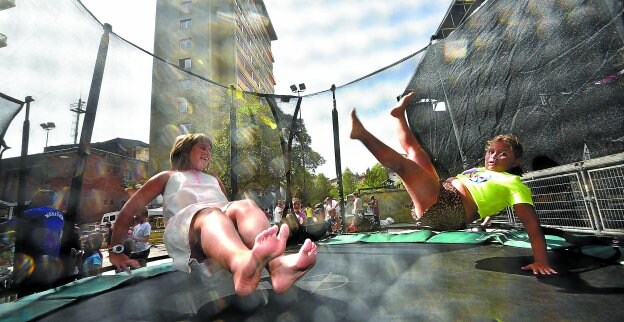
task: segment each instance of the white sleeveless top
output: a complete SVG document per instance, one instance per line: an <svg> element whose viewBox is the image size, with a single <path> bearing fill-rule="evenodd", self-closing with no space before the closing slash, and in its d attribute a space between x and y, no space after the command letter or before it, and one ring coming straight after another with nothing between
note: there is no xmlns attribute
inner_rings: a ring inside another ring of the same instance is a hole
<svg viewBox="0 0 624 322"><path fill-rule="evenodd" d="M218 181L214 176L195 170L177 172L170 177L166 185L163 197L163 216L166 223L180 211L193 204L201 204L210 207L221 208L228 204L229 201L222 191Z"/></svg>

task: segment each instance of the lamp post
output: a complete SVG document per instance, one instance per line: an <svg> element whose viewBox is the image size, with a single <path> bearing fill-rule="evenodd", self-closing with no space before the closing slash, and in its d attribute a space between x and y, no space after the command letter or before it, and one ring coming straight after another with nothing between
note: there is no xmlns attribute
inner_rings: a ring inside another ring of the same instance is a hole
<svg viewBox="0 0 624 322"><path fill-rule="evenodd" d="M48 146L48 144L49 132L54 129L56 127L54 122L48 122L46 123L42 123L39 125L43 128L42 129L46 131L46 143L45 148L47 148ZM45 149L44 150L45 153Z"/></svg>
<svg viewBox="0 0 624 322"><path fill-rule="evenodd" d="M300 127L299 131L301 151L301 157L303 172L303 193L302 200L306 200L305 195L306 197L306 179L305 160L305 156L303 152L304 146L302 140L302 110L300 107L299 116L299 121ZM298 87L294 84L290 85L290 88L293 93L296 93L299 98L301 93L307 89L304 83L299 83Z"/></svg>
<svg viewBox="0 0 624 322"><path fill-rule="evenodd" d="M43 128L42 129L46 131L46 144L44 150L44 158L46 155L46 150L48 146L48 144L49 132L54 129L56 127L54 122L48 122L46 123L42 123L39 125ZM46 186L46 188L50 188L46 185L48 185L48 163L46 159L45 165L44 182Z"/></svg>

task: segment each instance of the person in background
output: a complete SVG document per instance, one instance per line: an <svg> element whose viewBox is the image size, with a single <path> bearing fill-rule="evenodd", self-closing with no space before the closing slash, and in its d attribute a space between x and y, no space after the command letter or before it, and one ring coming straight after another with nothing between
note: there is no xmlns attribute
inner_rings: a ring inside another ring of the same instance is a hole
<svg viewBox="0 0 624 322"><path fill-rule="evenodd" d="M496 136L487 142L485 148L485 163L483 167L470 169L454 177L441 181L431 160L414 135L407 122L405 111L413 93L409 93L402 97L389 114L397 120L399 143L408 155L405 157L379 140L366 129L357 117L355 109L351 112L352 127L350 138L360 141L382 165L396 172L401 179L414 204L415 219L424 225L437 230L452 230L465 229L468 224L479 218L484 218L495 214L507 207L512 207L522 222L529 237L534 257L534 262L520 269L531 271L535 274L551 275L557 273L548 262L545 239L533 206L531 191L520 179L523 148L517 137L508 134Z"/></svg>
<svg viewBox="0 0 624 322"><path fill-rule="evenodd" d="M78 277L79 271L79 266L81 265L82 257L81 232L80 227L75 223L71 233L71 234L64 245L62 243L60 250L60 258L62 259L64 270L64 277L70 277L69 280L74 280Z"/></svg>
<svg viewBox="0 0 624 322"><path fill-rule="evenodd" d="M132 219L132 224L130 228L128 229L126 237L123 244L124 248L123 252L126 256L130 257L132 253L136 251L136 242L135 240L131 238L134 232L134 228L139 224L139 217L137 216L133 216ZM111 238L112 240L112 235Z"/></svg>
<svg viewBox="0 0 624 322"><path fill-rule="evenodd" d="M307 216L305 212L302 210L302 206L301 201L299 198L293 198L292 201L293 208L293 212L296 218L299 225L305 225Z"/></svg>
<svg viewBox="0 0 624 322"><path fill-rule="evenodd" d="M16 237L15 245L20 245L20 248L16 248L16 258L18 262L23 262L23 265L15 265L16 269L13 273L13 282L18 289L18 297L50 288L65 274L63 263L59 257L64 220L63 213L54 208L54 191L41 189L35 192L27 210L19 217L14 217L2 224L0 228L0 232L9 231L17 231L19 224L20 228Z"/></svg>
<svg viewBox="0 0 624 322"><path fill-rule="evenodd" d="M317 223L327 222L325 220L325 212L324 208L323 203L319 203L314 206L313 213L314 222Z"/></svg>
<svg viewBox="0 0 624 322"><path fill-rule="evenodd" d="M279 199L273 213L273 223L278 224L280 223L283 217L284 205L284 200Z"/></svg>
<svg viewBox="0 0 624 322"><path fill-rule="evenodd" d="M99 249L102 248L103 240L103 235L99 233L93 233L88 235L85 241L84 252L83 256L84 260L81 266L80 273L81 277L96 276L101 275L102 262L103 256Z"/></svg>
<svg viewBox="0 0 624 322"><path fill-rule="evenodd" d="M373 214L374 218L376 224L380 224L380 215L378 201L375 197L376 196L372 195L368 204L372 214Z"/></svg>
<svg viewBox="0 0 624 322"><path fill-rule="evenodd" d="M274 293L284 293L315 264L318 250L317 246L309 239L304 242L298 253L284 255L289 233L288 225L271 226L260 208L251 200L228 201L224 186L219 178L203 172L211 162L212 141L204 134L198 133L178 136L173 145L170 155L171 169L157 174L148 180L124 205L115 224L111 244L115 245L109 252L109 258L114 267L124 271L131 267L139 267L138 263L124 255L122 243L126 232L130 225L133 214L140 211L157 196L163 195L163 206L166 225L163 239L169 256L173 259L172 267L177 270L188 272L199 263L209 259L232 273L235 294L248 295L256 290L265 267L269 271Z"/></svg>
<svg viewBox="0 0 624 322"><path fill-rule="evenodd" d="M357 193L353 193L353 199L354 197L353 203L353 207L352 214L355 215L363 215L365 211L362 199L360 197L359 193L355 192Z"/></svg>
<svg viewBox="0 0 624 322"><path fill-rule="evenodd" d="M151 232L151 225L147 221L147 211L143 210L136 216L138 223L135 225L131 235L127 237L135 242L135 248L133 252L132 251L129 257L132 259L136 259L142 267L146 266L150 251L151 245L149 244L149 240Z"/></svg>
<svg viewBox="0 0 624 322"><path fill-rule="evenodd" d="M113 232L112 225L110 222L106 222L105 239L106 248L107 247L109 247L112 235L112 230Z"/></svg>
<svg viewBox="0 0 624 322"><path fill-rule="evenodd" d="M340 209L340 206L337 201L327 196L324 201L325 203L324 208L325 206L325 220L331 224L330 229L331 232L341 231L341 218L339 213Z"/></svg>
<svg viewBox="0 0 624 322"><path fill-rule="evenodd" d="M309 204L306 204L305 208L303 209L306 215L306 219L305 223L307 224L311 224L314 223L314 217L313 210L311 204L307 203Z"/></svg>
<svg viewBox="0 0 624 322"><path fill-rule="evenodd" d="M348 232L355 232L357 231L356 226L356 216L353 215L355 210L354 209L354 204L355 198L354 194L349 194L346 199L345 208L345 220Z"/></svg>

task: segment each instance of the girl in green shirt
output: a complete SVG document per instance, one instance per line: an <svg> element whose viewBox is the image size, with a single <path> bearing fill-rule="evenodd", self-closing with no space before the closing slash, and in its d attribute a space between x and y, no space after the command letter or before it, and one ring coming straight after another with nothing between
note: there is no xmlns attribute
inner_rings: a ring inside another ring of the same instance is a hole
<svg viewBox="0 0 624 322"><path fill-rule="evenodd" d="M529 236L534 256L534 262L521 268L525 270L531 270L535 274L549 275L557 273L548 263L545 240L534 209L529 188L520 181L520 166L523 149L517 137L508 134L497 136L487 142L484 167L465 171L460 175L441 181L429 157L409 128L405 115L405 110L414 93L409 93L402 97L390 113L397 121L399 142L407 154L407 158L397 152L382 142L366 130L356 115L355 110L351 111L352 125L350 138L360 140L382 165L396 172L402 180L414 204L414 217L424 225L437 230L454 230L466 228L467 224L479 218L487 217L509 206L513 207Z"/></svg>

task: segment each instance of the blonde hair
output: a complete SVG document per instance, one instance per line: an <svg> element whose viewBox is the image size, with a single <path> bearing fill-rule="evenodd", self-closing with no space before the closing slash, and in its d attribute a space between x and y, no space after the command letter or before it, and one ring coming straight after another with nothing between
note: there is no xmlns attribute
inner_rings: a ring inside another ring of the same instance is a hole
<svg viewBox="0 0 624 322"><path fill-rule="evenodd" d="M510 134L502 134L497 136L487 141L485 148L486 152L488 150L492 143L497 142L504 142L510 146L516 158L521 158L523 155L523 147L520 142L519 138L514 135Z"/></svg>
<svg viewBox="0 0 624 322"><path fill-rule="evenodd" d="M196 133L192 134L181 135L177 137L173 145L172 149L170 153L170 159L171 165L170 170L187 170L191 169L191 165L189 156L193 146L199 143L204 143L208 144L211 149L212 147L212 142L208 136L202 133Z"/></svg>
<svg viewBox="0 0 624 322"><path fill-rule="evenodd" d="M492 143L497 142L501 142L505 143L510 146L514 154L517 159L521 159L524 151L523 146L517 136L510 134L502 134L497 136L487 141L485 148L486 152L490 147ZM517 175L521 176L523 172L522 168L520 166L516 166L506 171L506 172Z"/></svg>

